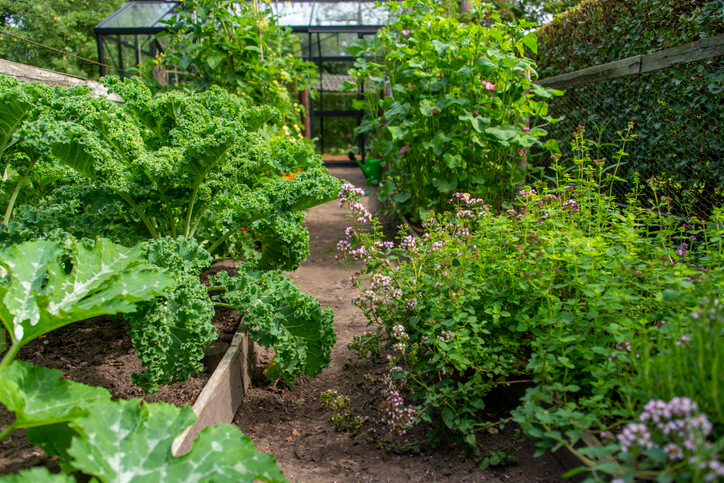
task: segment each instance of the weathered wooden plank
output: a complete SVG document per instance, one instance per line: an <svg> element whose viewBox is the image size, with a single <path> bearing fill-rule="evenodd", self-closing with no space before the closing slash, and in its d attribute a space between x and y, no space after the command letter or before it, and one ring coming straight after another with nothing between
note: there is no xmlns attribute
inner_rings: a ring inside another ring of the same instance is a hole
<svg viewBox="0 0 724 483"><path fill-rule="evenodd" d="M549 87L557 89L563 89L589 82L605 80L628 75L639 73L640 69L642 56L639 55L625 59L584 69L538 81L537 84L545 87Z"/></svg>
<svg viewBox="0 0 724 483"><path fill-rule="evenodd" d="M241 323L239 328L222 360L212 375L194 404L193 409L197 416L196 422L177 437L172 446L172 455L179 456L187 453L190 449L199 432L208 426L215 426L220 423L231 423L237 410L240 406L245 393L251 385L251 375L253 371L253 362L250 357L250 346L251 342L248 335L248 327Z"/></svg>
<svg viewBox="0 0 724 483"><path fill-rule="evenodd" d="M22 82L26 82L37 81L49 86L62 86L66 87L81 86L87 86L91 88L93 97L104 96L108 96L108 91L102 83L74 76L40 68L6 60L0 58L0 74L10 76L15 78ZM119 101L121 100L119 96L112 94L108 99Z"/></svg>
<svg viewBox="0 0 724 483"><path fill-rule="evenodd" d="M724 55L724 34L707 38L677 47L654 53L645 56L642 60L641 69L641 73L664 69L678 64L699 61Z"/></svg>
<svg viewBox="0 0 724 483"><path fill-rule="evenodd" d="M685 63L723 56L724 52L724 34L707 38L651 54L634 56L629 58L537 81L540 86L563 89L590 82L605 80L668 68L681 63Z"/></svg>

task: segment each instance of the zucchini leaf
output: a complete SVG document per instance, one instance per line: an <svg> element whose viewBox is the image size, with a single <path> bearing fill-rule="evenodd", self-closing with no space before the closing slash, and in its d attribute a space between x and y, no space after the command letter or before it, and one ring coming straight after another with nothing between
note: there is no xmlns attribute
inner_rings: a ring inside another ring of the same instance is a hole
<svg viewBox="0 0 724 483"><path fill-rule="evenodd" d="M175 481L251 482L255 481L282 482L286 481L273 456L259 453L254 448L251 440L234 427L226 424L204 429L194 443L190 452L180 457L172 456L171 447L175 438L195 421L195 415L189 406L178 408L167 403L142 404L140 399L98 403L87 415L75 420L71 425L81 436L74 439L68 452L73 459L70 463L73 468L97 477L102 481L127 482L140 483L144 482Z"/></svg>
<svg viewBox="0 0 724 483"><path fill-rule="evenodd" d="M27 428L67 422L87 413L87 408L95 402L101 400L110 401L110 393L104 388L93 387L61 378L62 374L59 370L35 366L25 361L15 360L0 375L0 401L11 411L15 413L15 420L5 432L21 428Z"/></svg>
<svg viewBox="0 0 724 483"><path fill-rule="evenodd" d="M0 482L5 483L36 483L40 482L47 483L76 483L75 478L64 474L52 474L49 469L45 467L35 467L33 468L22 472L16 475L7 475L0 478Z"/></svg>
<svg viewBox="0 0 724 483"><path fill-rule="evenodd" d="M65 247L56 242L40 240L15 245L0 251L0 266L5 277L0 282L0 319L9 332L16 349L41 335L74 322L102 315L134 312L138 302L151 300L172 285L172 278L159 268L149 265L144 259L141 247L124 248L104 239L98 239L90 248L87 243L69 241ZM0 370L7 365L4 360Z"/></svg>

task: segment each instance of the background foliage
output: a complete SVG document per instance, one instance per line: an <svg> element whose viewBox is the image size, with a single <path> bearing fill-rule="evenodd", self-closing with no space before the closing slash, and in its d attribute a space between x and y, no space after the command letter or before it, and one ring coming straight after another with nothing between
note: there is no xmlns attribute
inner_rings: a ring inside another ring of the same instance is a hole
<svg viewBox="0 0 724 483"><path fill-rule="evenodd" d="M98 60L96 39L93 33L93 27L109 16L124 4L126 0L0 0L0 29L12 34L62 50L92 60ZM35 45L0 34L0 58L26 64L92 79L99 77L99 70L97 65Z"/></svg>
<svg viewBox="0 0 724 483"><path fill-rule="evenodd" d="M183 72L178 83L172 83L173 88L205 89L214 84L239 96L250 105L272 105L282 113L281 122L294 132L298 133L300 107L289 93L309 88L316 79L316 66L300 59L299 41L289 28L276 25L276 19L256 3L236 2L229 0L190 0L183 3L185 8L168 22L168 31L159 35L169 40L166 52L155 59L153 63L171 69L179 69Z"/></svg>
<svg viewBox="0 0 724 483"><path fill-rule="evenodd" d="M510 198L516 185L523 182L526 169L526 152L547 132L540 127L548 121L546 100L555 94L553 90L541 88L530 81L537 77L534 63L524 56L525 47L536 50L536 35L526 30L532 25L524 22L502 23L495 15L488 18L489 28L478 23L490 13L482 4L474 2L474 8L463 18L447 16L443 6L428 0L408 0L400 4L392 2L389 7L398 17L389 27L381 29L372 40L362 40L349 51L358 56L352 73L357 83L346 87L364 86L366 102L359 101L358 106L369 112L356 132L374 134L372 154L382 157L390 167L380 192L381 196L414 220L419 220L431 209L444 209L446 201L455 190L469 192L496 206Z"/></svg>

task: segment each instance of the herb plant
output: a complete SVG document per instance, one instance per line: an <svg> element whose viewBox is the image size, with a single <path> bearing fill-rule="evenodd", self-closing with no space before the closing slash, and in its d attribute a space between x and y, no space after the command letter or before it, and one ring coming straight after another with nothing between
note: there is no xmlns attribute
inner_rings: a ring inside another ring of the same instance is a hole
<svg viewBox="0 0 724 483"><path fill-rule="evenodd" d="M353 282L363 292L355 301L364 311L375 331L356 342L362 357L380 352L370 348L375 342L392 351L391 374L415 406L419 420L430 420L475 448L478 435L508 421L486 419L486 396L495 387L521 383L529 388L511 416L536 443L540 452L576 444L582 431L600 431L632 417L644 402L628 390L639 368L633 361L641 356L645 341L659 330L660 320L674 326L683 310L696 305L711 288L722 286L719 225L702 227L694 250L689 227L666 213L669 201L661 198L656 212L641 208L632 197L628 206L620 208L606 192L610 182L605 161L591 158L591 144L580 129L575 135L573 149L576 157L572 166L566 169L554 160L550 188L542 183L519 191L517 207L497 213L481 199L461 192L451 196L449 210L432 216L424 222L425 234L419 238L401 231L398 244L383 240L380 226L358 202L359 191L346 184L340 193L341 203L349 208L355 224L338 245L351 269ZM705 372L699 376L709 381L716 369L699 365L695 370ZM363 226L372 218L373 232L367 232ZM366 263L355 271L351 268L358 260Z"/></svg>
<svg viewBox="0 0 724 483"><path fill-rule="evenodd" d="M643 479L661 481L718 481L724 477L724 465L720 459L724 445L724 435L715 441L711 440L713 426L706 414L700 411L697 403L686 397L675 397L668 402L655 399L648 401L636 421L627 423L615 437L609 431L602 434L608 446L581 451L600 457L599 462L580 455L589 466L570 471L564 476L572 476L588 469L591 473L585 481L600 481L602 475L614 476L613 483L627 483ZM606 454L606 460L600 456Z"/></svg>

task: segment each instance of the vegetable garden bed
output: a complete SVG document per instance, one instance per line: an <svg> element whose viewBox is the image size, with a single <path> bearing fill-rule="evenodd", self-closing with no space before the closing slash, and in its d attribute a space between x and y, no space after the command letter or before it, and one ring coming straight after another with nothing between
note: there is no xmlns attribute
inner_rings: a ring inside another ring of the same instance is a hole
<svg viewBox="0 0 724 483"><path fill-rule="evenodd" d="M227 378L222 387L207 388L207 383L228 371L228 360L225 368L221 358L239 357L239 353L248 354L248 350L241 350L240 339L248 346L248 338L241 322L242 316L236 311L220 307L211 321L220 337L209 346L203 370L193 375L189 380L162 386L153 394L144 393L132 380L132 374L143 370L129 335L130 326L127 322L111 320L107 317L98 317L58 329L25 346L20 352L18 358L36 365L61 370L65 378L92 386L107 388L114 399L142 398L146 402L167 402L179 407L192 404L200 420L178 438L173 450L180 454L186 451L201 428L221 422L230 422L242 397L242 384L250 384L249 373L245 378L239 370L231 376L238 376L238 386L232 386ZM14 473L22 469L40 465L57 468L59 459L50 457L27 441L23 430L17 430L0 442L0 474ZM201 415L199 395L213 389L222 395L206 394L205 401L224 398L222 405L230 407L225 411L214 411L209 415ZM221 261L202 274L202 280L208 280L208 276L223 271L236 272L234 261ZM14 415L0 405L0 428L6 428L14 419Z"/></svg>

